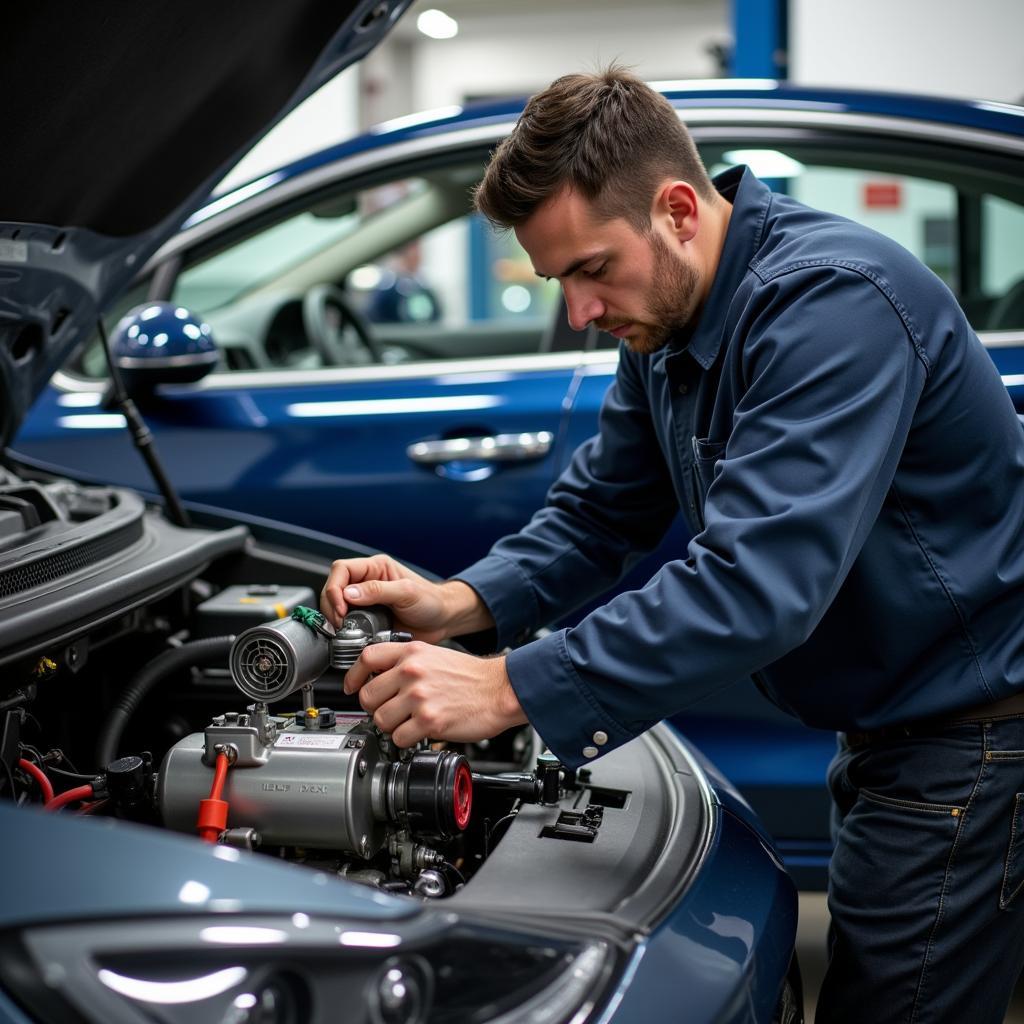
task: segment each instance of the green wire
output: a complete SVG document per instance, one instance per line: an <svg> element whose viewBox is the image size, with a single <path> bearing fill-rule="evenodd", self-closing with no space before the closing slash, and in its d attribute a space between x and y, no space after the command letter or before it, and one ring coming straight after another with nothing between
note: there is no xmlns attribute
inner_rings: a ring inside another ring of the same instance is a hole
<svg viewBox="0 0 1024 1024"><path fill-rule="evenodd" d="M324 615L316 610L305 606L299 605L291 612L291 617L305 625L312 630L330 639L332 635L325 627L327 621Z"/></svg>

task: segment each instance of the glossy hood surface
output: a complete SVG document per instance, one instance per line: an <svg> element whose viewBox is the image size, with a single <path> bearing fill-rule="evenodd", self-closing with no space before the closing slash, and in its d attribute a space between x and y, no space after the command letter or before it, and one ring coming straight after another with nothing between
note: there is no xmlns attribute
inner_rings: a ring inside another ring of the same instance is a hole
<svg viewBox="0 0 1024 1024"><path fill-rule="evenodd" d="M9 6L0 17L0 65L4 70L4 88L0 97L0 380L0 444L7 445L33 399L147 259L207 197L215 184L274 123L338 72L367 53L386 33L411 0L234 0L213 4L179 0L111 7L43 3Z"/></svg>

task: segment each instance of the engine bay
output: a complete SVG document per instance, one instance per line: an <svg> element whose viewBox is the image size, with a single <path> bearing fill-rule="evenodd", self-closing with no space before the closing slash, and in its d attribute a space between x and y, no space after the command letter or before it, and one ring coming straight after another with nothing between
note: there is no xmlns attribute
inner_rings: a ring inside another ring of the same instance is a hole
<svg viewBox="0 0 1024 1024"><path fill-rule="evenodd" d="M409 640L393 630L385 608L353 609L337 631L314 608L331 559L365 551L220 514L195 515L196 526L176 526L132 491L82 485L24 470L0 472L0 799L62 815L105 817L195 836L216 845L250 850L359 884L421 900L447 898L520 912L528 905L616 913L642 921L669 899L700 861L710 818L706 790L680 744L655 732L577 772L564 768L528 726L478 744L397 748L342 688L344 673L368 644Z"/></svg>

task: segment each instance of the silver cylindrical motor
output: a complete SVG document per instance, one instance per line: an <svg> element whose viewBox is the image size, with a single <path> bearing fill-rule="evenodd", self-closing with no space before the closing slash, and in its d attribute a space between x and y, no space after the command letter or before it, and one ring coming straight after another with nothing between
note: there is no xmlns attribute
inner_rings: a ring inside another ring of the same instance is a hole
<svg viewBox="0 0 1024 1024"><path fill-rule="evenodd" d="M251 628L239 635L231 649L229 662L233 681L246 696L264 703L273 703L316 681L328 667L330 655L327 637L294 618L286 618Z"/></svg>
<svg viewBox="0 0 1024 1024"><path fill-rule="evenodd" d="M466 757L451 751L422 750L398 760L383 749L379 735L365 716L340 716L327 728L308 729L294 722L275 732L271 743L263 743L251 716L233 715L179 741L166 755L158 776L157 800L165 825L181 832L195 832L199 802L209 795L217 750L231 748L235 760L227 774L222 798L228 802L228 828L254 827L265 845L296 846L343 851L365 860L374 856L387 841L388 831L404 827L414 836L447 839L467 828L472 807L472 779Z"/></svg>
<svg viewBox="0 0 1024 1024"><path fill-rule="evenodd" d="M240 725L211 726L206 733L195 733L178 742L165 757L158 776L157 800L165 825L181 832L195 832L199 802L209 794L213 773L208 751L225 746L241 751L227 775L222 797L229 803L228 827L254 827L265 845L303 846L344 851L363 858L373 856L386 841L385 822L374 815L374 774L382 756L375 732L365 724L365 718L341 720L333 728L310 730L292 724L277 733L272 744L261 749L243 715Z"/></svg>

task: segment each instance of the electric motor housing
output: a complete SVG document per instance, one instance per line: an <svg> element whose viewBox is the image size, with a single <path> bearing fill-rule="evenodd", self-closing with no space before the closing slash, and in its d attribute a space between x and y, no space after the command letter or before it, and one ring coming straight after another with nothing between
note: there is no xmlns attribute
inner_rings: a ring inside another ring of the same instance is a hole
<svg viewBox="0 0 1024 1024"><path fill-rule="evenodd" d="M273 719L268 735L256 715L222 715L204 732L184 737L166 754L158 776L157 801L165 826L183 832L195 832L199 803L209 795L217 750L231 749L234 759L223 788L223 798L229 805L227 828L254 828L265 845L294 846L340 851L365 860L377 855L393 832L402 828L415 837L451 839L469 824L472 799L471 772L464 756L455 752L424 750L397 755L366 716L328 713L319 716L332 724L312 729L284 719Z"/></svg>
<svg viewBox="0 0 1024 1024"><path fill-rule="evenodd" d="M316 681L328 668L330 655L327 639L296 618L284 618L250 628L238 636L231 648L229 661L232 678L239 690L251 699L265 703L273 703Z"/></svg>

